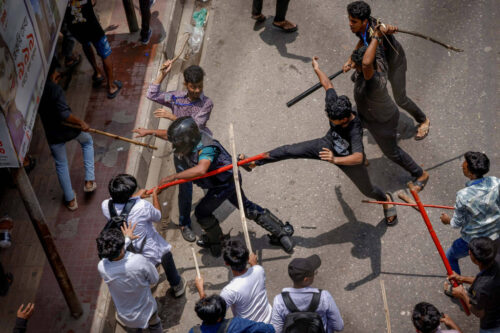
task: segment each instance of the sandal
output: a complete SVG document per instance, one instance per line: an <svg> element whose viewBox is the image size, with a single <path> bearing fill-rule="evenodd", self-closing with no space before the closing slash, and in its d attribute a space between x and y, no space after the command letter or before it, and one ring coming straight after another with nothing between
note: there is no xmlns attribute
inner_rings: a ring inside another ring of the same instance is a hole
<svg viewBox="0 0 500 333"><path fill-rule="evenodd" d="M117 86L117 90L112 93L108 92L107 97L108 99L112 99L116 97L120 91L123 85L121 81L117 80L116 80L112 82Z"/></svg>
<svg viewBox="0 0 500 333"><path fill-rule="evenodd" d="M454 298L453 293L453 286L449 282L445 281L444 286L444 294L449 297Z"/></svg>
<svg viewBox="0 0 500 333"><path fill-rule="evenodd" d="M394 204L392 207L385 209L384 207L384 215L387 227L388 226L395 226L398 222L396 206ZM391 193L387 192L386 195L389 197L390 201L394 201L393 197ZM389 220L392 216L393 218L390 222Z"/></svg>
<svg viewBox="0 0 500 333"><path fill-rule="evenodd" d="M417 192L417 193L423 191L430 177L429 175L425 180L421 181L420 180L416 180L413 182L414 186L418 187L420 189Z"/></svg>
<svg viewBox="0 0 500 333"><path fill-rule="evenodd" d="M95 88L100 87L104 81L106 79L102 76L99 77L95 74L93 74L92 77L93 84L91 85Z"/></svg>
<svg viewBox="0 0 500 333"><path fill-rule="evenodd" d="M260 15L252 15L252 19L256 20L257 23L261 23L265 21L266 20L266 16L262 14L258 14Z"/></svg>
<svg viewBox="0 0 500 333"><path fill-rule="evenodd" d="M76 55L78 56L71 56L68 61L65 62L65 66L67 69L71 69L75 67L80 63L82 58L80 54Z"/></svg>
<svg viewBox="0 0 500 333"><path fill-rule="evenodd" d="M422 139L426 138L429 132L430 126L430 120L426 125L425 122L420 124L419 125L417 128L417 133L414 138L417 141L424 140ZM419 135L419 130L420 130L424 133L421 135Z"/></svg>
<svg viewBox="0 0 500 333"><path fill-rule="evenodd" d="M250 172L254 169L252 168L251 168L249 164L242 164L244 165L240 165L238 166L242 167L245 171ZM238 162L245 159L247 157L243 154L239 154L237 160Z"/></svg>
<svg viewBox="0 0 500 333"><path fill-rule="evenodd" d="M283 27L289 23L290 25L294 25L290 22L285 20L283 26L278 25L273 22L272 26L278 29L279 29L284 32L290 33L294 32L298 30L298 25L293 26L289 28L287 28Z"/></svg>

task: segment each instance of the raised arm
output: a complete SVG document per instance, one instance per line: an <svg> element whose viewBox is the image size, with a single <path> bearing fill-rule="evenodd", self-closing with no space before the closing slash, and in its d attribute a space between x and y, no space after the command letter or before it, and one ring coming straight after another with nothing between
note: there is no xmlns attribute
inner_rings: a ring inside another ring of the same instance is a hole
<svg viewBox="0 0 500 333"><path fill-rule="evenodd" d="M362 69L363 75L365 80L370 80L373 76L375 72L375 68L373 64L375 60L377 48L381 39L381 34L379 30L375 30L373 37L363 57L362 64Z"/></svg>
<svg viewBox="0 0 500 333"><path fill-rule="evenodd" d="M325 90L327 90L334 87L332 83L324 72L320 70L318 62L319 58L316 56L314 56L312 61L312 65L314 70L318 77L321 84Z"/></svg>
<svg viewBox="0 0 500 333"><path fill-rule="evenodd" d="M352 67L353 69L353 63L350 55L347 61L343 66L342 68L344 72L348 72ZM363 44L359 39L358 42L354 50L356 50L360 48Z"/></svg>
<svg viewBox="0 0 500 333"><path fill-rule="evenodd" d="M141 128L139 126L139 128L132 130L132 132L138 134L134 137L136 138L143 137L151 135L153 135L159 138L166 140L168 140L167 131L168 130L163 130L159 129L155 130L151 129L147 129Z"/></svg>

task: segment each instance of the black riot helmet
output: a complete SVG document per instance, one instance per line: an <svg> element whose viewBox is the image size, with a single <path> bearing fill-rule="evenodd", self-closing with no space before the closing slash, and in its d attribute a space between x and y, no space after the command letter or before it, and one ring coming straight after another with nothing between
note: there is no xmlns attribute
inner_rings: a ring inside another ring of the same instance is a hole
<svg viewBox="0 0 500 333"><path fill-rule="evenodd" d="M201 134L199 130L198 126L194 120L188 116L177 118L169 127L167 131L168 140L172 143L174 149L174 153L179 154L188 154L191 152L201 139Z"/></svg>

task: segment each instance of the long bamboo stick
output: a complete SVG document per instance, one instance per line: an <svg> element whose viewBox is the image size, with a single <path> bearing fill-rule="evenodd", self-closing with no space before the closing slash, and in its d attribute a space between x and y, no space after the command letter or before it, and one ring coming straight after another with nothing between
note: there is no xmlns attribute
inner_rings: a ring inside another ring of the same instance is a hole
<svg viewBox="0 0 500 333"><path fill-rule="evenodd" d="M388 304L387 300L385 287L384 282L383 280L380 280L381 289L382 291L382 295L384 306L385 315L386 319L387 329L387 333L391 333L390 315L389 312Z"/></svg>
<svg viewBox="0 0 500 333"><path fill-rule="evenodd" d="M191 246L192 253L194 261L196 271L197 275L198 278L202 278L201 277L199 266L196 255L194 248Z"/></svg>
<svg viewBox="0 0 500 333"><path fill-rule="evenodd" d="M386 201L378 201L362 200L363 203L378 204L388 204L404 206L417 207L419 206L417 204L405 203ZM423 207L445 209L454 210L454 207L449 206L435 205L427 204L423 204Z"/></svg>
<svg viewBox="0 0 500 333"><path fill-rule="evenodd" d="M235 184L238 203L239 210L244 234L245 241L249 252L253 253L249 235L248 230L244 207L243 205L240 185L237 159L234 135L234 130L233 125L234 124L230 123L229 130L229 137L231 146L232 154L232 163L234 180Z"/></svg>

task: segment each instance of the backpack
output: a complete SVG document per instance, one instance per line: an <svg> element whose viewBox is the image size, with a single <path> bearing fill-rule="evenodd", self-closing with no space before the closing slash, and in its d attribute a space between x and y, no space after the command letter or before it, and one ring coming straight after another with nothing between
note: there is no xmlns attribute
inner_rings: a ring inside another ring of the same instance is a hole
<svg viewBox="0 0 500 333"><path fill-rule="evenodd" d="M108 202L108 207L110 218L102 230L101 233L106 230L112 229L116 229L120 230L124 223L128 223L128 216L130 212L135 204L137 200L129 199L125 205L119 216L116 211L112 198ZM146 240L146 236L142 243L140 248L138 250L131 242L126 249L127 251L138 254L142 253Z"/></svg>
<svg viewBox="0 0 500 333"><path fill-rule="evenodd" d="M228 332L228 328L233 318L229 318L231 319L224 319L221 325L217 331L215 332L218 333L226 333ZM201 329L201 325L195 325L197 326L193 326L193 333L202 333Z"/></svg>
<svg viewBox="0 0 500 333"><path fill-rule="evenodd" d="M309 307L304 311L300 311L293 302L288 292L282 292L281 294L286 307L291 312L286 316L283 328L283 333L325 333L325 332L321 316L316 311L319 305L321 296L321 288L318 293L314 293Z"/></svg>

